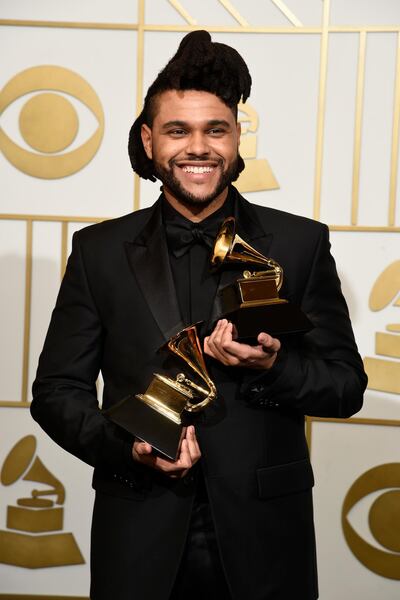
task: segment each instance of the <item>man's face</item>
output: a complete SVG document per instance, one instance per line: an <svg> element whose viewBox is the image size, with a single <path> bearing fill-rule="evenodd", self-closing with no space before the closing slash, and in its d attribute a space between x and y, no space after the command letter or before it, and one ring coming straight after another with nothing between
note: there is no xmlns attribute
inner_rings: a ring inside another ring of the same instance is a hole
<svg viewBox="0 0 400 600"><path fill-rule="evenodd" d="M163 182L165 194L169 194L180 203L190 206L205 206L226 192L227 185L236 177L240 128L230 108L223 103L216 95L207 92L190 90L186 91L171 90L161 94L156 100L156 112L151 129L146 125L142 125L142 140L147 155L153 162L156 175Z"/></svg>

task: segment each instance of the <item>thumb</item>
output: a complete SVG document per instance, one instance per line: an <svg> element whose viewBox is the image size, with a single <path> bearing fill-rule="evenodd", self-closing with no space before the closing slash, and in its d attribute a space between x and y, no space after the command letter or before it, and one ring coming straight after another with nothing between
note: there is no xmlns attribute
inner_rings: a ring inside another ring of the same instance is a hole
<svg viewBox="0 0 400 600"><path fill-rule="evenodd" d="M263 347L264 352L269 353L274 353L280 350L281 345L279 340L266 333L263 332L259 334L257 339L258 343Z"/></svg>
<svg viewBox="0 0 400 600"><path fill-rule="evenodd" d="M151 454L152 450L152 446L148 443L144 441L136 441L134 445L136 450L137 454L142 455Z"/></svg>

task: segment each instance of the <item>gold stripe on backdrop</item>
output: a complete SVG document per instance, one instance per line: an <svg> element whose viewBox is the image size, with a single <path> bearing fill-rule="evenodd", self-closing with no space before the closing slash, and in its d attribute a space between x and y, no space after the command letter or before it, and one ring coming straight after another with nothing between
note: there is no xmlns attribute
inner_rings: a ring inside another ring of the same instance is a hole
<svg viewBox="0 0 400 600"><path fill-rule="evenodd" d="M327 28L321 27L288 27L254 26L249 25L243 26L226 26L210 25L203 23L195 25L175 25L153 24L143 24L143 31L189 32L202 27L213 33L270 33L283 34L287 33L292 34L322 34L325 30L329 33L358 33L362 32L371 33L396 33L400 32L400 25L378 26L328 26ZM34 20L0 19L0 26L31 27L58 28L122 30L135 31L139 30L139 25L134 23L102 23L80 22L56 21Z"/></svg>
<svg viewBox="0 0 400 600"><path fill-rule="evenodd" d="M136 116L138 116L142 110L143 96L144 63L144 31L145 9L145 0L139 0L138 5L138 23L136 67L137 71L136 78ZM141 189L140 182L140 177L134 172L134 195L133 210L138 210L140 207L140 193Z"/></svg>
<svg viewBox="0 0 400 600"><path fill-rule="evenodd" d="M189 25L196 25L196 20L191 17L191 16L185 9L178 0L168 0L169 2L173 7Z"/></svg>
<svg viewBox="0 0 400 600"><path fill-rule="evenodd" d="M314 201L313 216L315 220L320 220L321 204L321 190L322 172L323 150L324 136L325 114L326 87L327 73L328 47L328 31L330 11L330 0L325 0L323 7L323 21L320 50L319 94L318 101L317 126L316 153L314 190Z"/></svg>
<svg viewBox="0 0 400 600"><path fill-rule="evenodd" d="M78 596L80 597L72 596L50 596L46 595L46 596L41 595L9 594L0 594L0 600L42 600L46 599L47 600L91 600L87 597Z"/></svg>
<svg viewBox="0 0 400 600"><path fill-rule="evenodd" d="M359 196L360 167L361 149L362 118L363 114L364 85L365 73L366 39L366 32L362 31L359 35L358 69L357 76L356 100L354 138L353 155L353 167L352 190L351 225L357 225L358 218Z"/></svg>
<svg viewBox="0 0 400 600"><path fill-rule="evenodd" d="M26 225L26 251L25 274L25 288L24 311L24 326L23 349L22 380L21 397L21 401L25 403L27 402L28 394L28 383L29 361L31 311L32 274L32 255L33 233L33 220L27 220Z"/></svg>
<svg viewBox="0 0 400 600"><path fill-rule="evenodd" d="M400 226L357 226L335 225L330 225L329 227L330 231L355 232L366 232L387 233L400 233Z"/></svg>
<svg viewBox="0 0 400 600"><path fill-rule="evenodd" d="M57 28L88 29L119 30L124 30L133 31L137 30L137 24L123 23L108 23L86 22L53 21L41 20L26 20L4 19L0 19L0 25L7 26L32 27Z"/></svg>
<svg viewBox="0 0 400 600"><path fill-rule="evenodd" d="M61 260L60 273L62 278L65 272L66 264L67 264L68 252L67 248L68 246L68 222L64 220L61 224Z"/></svg>
<svg viewBox="0 0 400 600"><path fill-rule="evenodd" d="M282 0L272 0L272 1L276 6L292 24L296 27L302 27L303 25L302 23L296 16L287 6Z"/></svg>
<svg viewBox="0 0 400 600"><path fill-rule="evenodd" d="M232 4L229 0L219 0L220 3L239 24L243 27L248 27L249 25L247 21L244 18Z"/></svg>
<svg viewBox="0 0 400 600"><path fill-rule="evenodd" d="M393 226L395 223L396 211L396 203L397 183L398 169L399 147L400 112L400 33L397 33L397 40L396 72L395 81L392 134L391 158L390 177L389 217L388 222L389 226Z"/></svg>
<svg viewBox="0 0 400 600"><path fill-rule="evenodd" d="M143 27L144 31L169 32L178 32L185 33L196 30L200 28L204 28L211 33L249 33L288 34L321 34L321 27L301 27L303 28L288 27L248 26L237 27L225 26L218 26L203 24L198 24L197 26L181 25L167 25L147 24ZM358 28L356 32L360 32Z"/></svg>
<svg viewBox="0 0 400 600"><path fill-rule="evenodd" d="M0 220L21 220L26 221L30 220L35 221L59 222L78 223L96 223L101 222L110 218L111 217L100 217L80 216L48 215L23 214L0 214Z"/></svg>

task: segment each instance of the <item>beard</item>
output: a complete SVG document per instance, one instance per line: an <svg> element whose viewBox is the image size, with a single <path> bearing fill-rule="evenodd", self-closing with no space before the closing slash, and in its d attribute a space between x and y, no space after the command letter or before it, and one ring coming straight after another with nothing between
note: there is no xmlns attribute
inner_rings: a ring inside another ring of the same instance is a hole
<svg viewBox="0 0 400 600"><path fill-rule="evenodd" d="M220 176L213 191L205 196L193 194L184 188L179 180L174 176L173 169L175 164L174 160L170 160L167 168L154 160L153 162L154 172L156 176L178 201L183 204L190 207L197 206L207 206L212 203L215 198L218 197L229 184L237 179L240 172L239 167L239 154L229 166L226 171L222 171ZM219 160L218 169L223 163Z"/></svg>

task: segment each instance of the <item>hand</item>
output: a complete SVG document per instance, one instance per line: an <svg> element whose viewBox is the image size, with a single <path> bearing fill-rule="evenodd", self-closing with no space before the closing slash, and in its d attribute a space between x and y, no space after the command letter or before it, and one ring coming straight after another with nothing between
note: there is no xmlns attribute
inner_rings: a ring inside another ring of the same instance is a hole
<svg viewBox="0 0 400 600"><path fill-rule="evenodd" d="M204 340L204 352L218 361L227 366L238 366L257 369L270 369L273 365L281 346L280 341L266 333L262 332L257 337L258 345L254 346L240 343L235 341L235 333L233 324L224 319L218 321L211 335Z"/></svg>
<svg viewBox="0 0 400 600"><path fill-rule="evenodd" d="M184 477L192 466L200 459L201 455L200 449L196 438L194 426L187 426L185 438L182 440L180 452L178 459L174 461L164 458L156 454L152 454L153 447L146 442L136 439L132 448L132 455L134 460L144 465L148 466L164 473L172 478L180 478Z"/></svg>

